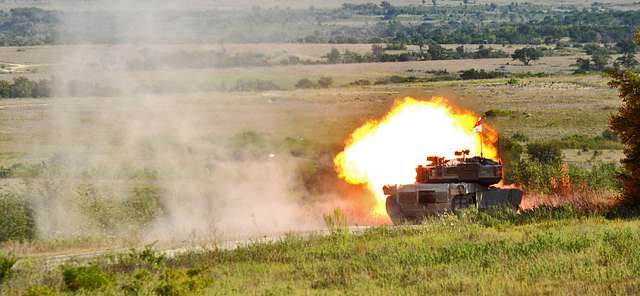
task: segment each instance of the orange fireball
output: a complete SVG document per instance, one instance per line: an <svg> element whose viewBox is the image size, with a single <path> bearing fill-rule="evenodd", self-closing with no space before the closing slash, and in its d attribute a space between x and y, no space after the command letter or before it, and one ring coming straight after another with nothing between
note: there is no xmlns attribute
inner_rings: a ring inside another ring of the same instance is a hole
<svg viewBox="0 0 640 296"><path fill-rule="evenodd" d="M377 200L373 215L386 215L385 206L385 196L382 190L383 185L415 183L415 168L426 163L426 156L437 156L449 158L455 158L455 151L469 149L471 156L480 155L482 150L484 157L499 160L496 147L497 133L484 123L482 135L473 131L475 125L478 120L478 116L469 111L454 106L444 98L436 97L429 100L419 100L408 97L396 101L391 111L379 120L371 120L353 132L344 149L334 159L335 168L339 176L349 183L366 185Z"/></svg>

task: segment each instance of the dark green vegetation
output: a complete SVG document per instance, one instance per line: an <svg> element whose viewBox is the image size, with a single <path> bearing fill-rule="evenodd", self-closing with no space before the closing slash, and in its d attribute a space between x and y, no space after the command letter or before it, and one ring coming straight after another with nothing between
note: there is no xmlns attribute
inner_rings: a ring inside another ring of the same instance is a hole
<svg viewBox="0 0 640 296"><path fill-rule="evenodd" d="M585 216L566 207L554 210L548 209L517 215L508 212L482 213L471 211L432 219L417 227L373 228L358 234L350 234L337 228L328 236L297 237L292 235L272 243L255 243L229 251L217 249L166 257L150 249L98 259L79 266L65 266L45 271L36 265L11 271L4 286L13 288L8 295L17 295L30 290L78 294L129 295L242 294L250 290L257 294L320 294L365 293L436 294L447 293L476 294L554 294L577 293L583 295L634 294L639 292L640 225L635 221L606 220L592 215Z"/></svg>
<svg viewBox="0 0 640 296"><path fill-rule="evenodd" d="M488 5L480 5L460 7L438 7L413 5L407 6L394 6L384 1L381 5L371 4L345 4L342 9L356 15L379 16L385 21L374 26L378 40L392 40L397 43L414 44L411 40L430 40L437 43L466 43L529 44L556 43L567 37L576 42L615 42L631 38L635 29L639 24L640 20L638 11L618 11L595 9L591 11L567 8L558 10L545 6L532 4ZM398 20L398 15L413 15L422 17L424 23L407 25ZM346 39L351 42L366 39L366 35L363 31L362 35L350 36L339 35L331 36L336 43ZM479 22L484 24L479 29L475 27ZM449 22L453 19L464 21Z"/></svg>
<svg viewBox="0 0 640 296"><path fill-rule="evenodd" d="M5 80L0 80L0 98L30 98L49 97L53 95L51 80L42 79L38 81L33 81L23 77L18 77L13 80L13 82L9 82Z"/></svg>
<svg viewBox="0 0 640 296"><path fill-rule="evenodd" d="M191 11L187 10L146 12L138 11L111 11L105 10L51 11L34 8L21 8L3 12L0 19L3 25L0 31L0 42L4 45L27 45L65 43L119 43L131 37L126 30L118 26L120 20L149 17L157 20L163 27L158 28L158 34L134 37L164 42L293 42L316 43L376 43L413 44L421 47L430 43L445 44L491 43L498 44L553 44L565 42L565 38L578 43L612 43L631 38L634 28L640 25L640 10L618 11L596 6L591 11L569 6L555 7L532 4L443 6L419 5L395 6L385 1L380 4L345 4L341 7L332 9L324 8L293 9L277 7L245 9L220 13L214 10ZM95 24L91 26L73 26L86 23ZM407 18L420 20L407 22ZM350 25L343 22L353 20ZM187 33L197 32L196 36ZM480 22L484 26L476 27Z"/></svg>
<svg viewBox="0 0 640 296"><path fill-rule="evenodd" d="M35 235L35 224L33 218L33 212L30 205L27 201L13 193L2 193L0 196L0 218L0 242L11 240L19 241L32 239Z"/></svg>
<svg viewBox="0 0 640 296"><path fill-rule="evenodd" d="M400 62L415 61L438 60L473 59L502 58L510 57L503 51L482 45L475 51L467 51L463 45L459 46L454 49L449 49L432 42L428 44L418 44L419 48L417 51L409 51L405 44L388 44L387 47L377 44L372 45L371 53L361 54L348 50L341 52L337 49L333 48L329 53L324 56L327 64L365 63L376 62ZM389 50L394 51L400 51L400 53L390 53ZM308 64L311 62L300 61L299 63ZM535 50L539 52L542 57L542 50ZM286 64L292 64L291 61Z"/></svg>

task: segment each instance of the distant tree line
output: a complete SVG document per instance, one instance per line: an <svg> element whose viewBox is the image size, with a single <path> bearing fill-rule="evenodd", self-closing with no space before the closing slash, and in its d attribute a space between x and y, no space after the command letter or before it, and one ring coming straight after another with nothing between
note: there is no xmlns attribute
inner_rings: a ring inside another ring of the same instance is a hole
<svg viewBox="0 0 640 296"><path fill-rule="evenodd" d="M4 80L0 80L0 98L31 98L52 97L52 88L51 81L44 79L36 81L30 80L24 77L18 77L11 82Z"/></svg>
<svg viewBox="0 0 640 296"><path fill-rule="evenodd" d="M386 62L398 62L413 61L436 60L473 59L500 58L506 58L510 55L502 51L480 45L477 51L470 52L466 51L464 46L459 46L454 49L448 49L438 44L433 43L419 46L419 51L407 51L400 53L388 53L387 49L396 50L407 48L403 45L393 44L389 45L385 48L383 45L377 44L372 45L371 52L362 54L348 50L340 51L334 48L323 57L328 64L355 63Z"/></svg>
<svg viewBox="0 0 640 296"><path fill-rule="evenodd" d="M526 3L502 5L488 4L461 6L410 5L397 6L385 1L381 3L357 4L346 4L336 9L320 8L297 9L275 8L269 9L257 8L221 13L217 11L184 11L158 12L153 16L167 26L159 29L163 34L135 36L140 41L185 42L214 42L222 40L226 42L295 42L318 43L390 43L419 45L436 44L554 44L568 41L575 43L613 43L631 39L635 27L640 26L640 10L614 10L597 7L590 9L579 9L571 6L555 7ZM132 37L118 23L119 19L136 18L135 13L124 11L57 11L34 8L17 8L0 12L0 45L32 45L62 43L120 43L130 41ZM376 19L372 23L338 24L340 20L349 20L359 16L366 16ZM418 17L421 21L403 22L402 16ZM198 34L182 34L179 28L186 28ZM72 26L76 23L81 24L89 23L93 26Z"/></svg>
<svg viewBox="0 0 640 296"><path fill-rule="evenodd" d="M634 10L627 11L594 9L590 10L571 8L557 9L547 6L529 4L491 5L477 5L468 8L456 7L438 7L418 5L394 6L385 1L380 4L344 4L341 9L342 13L349 15L379 16L381 21L371 28L343 30L335 30L323 35L318 33L305 37L300 41L339 43L363 43L398 42L410 44L427 43L431 42L443 44L552 44L560 42L565 38L570 38L571 42L582 43L594 42L601 43L612 43L629 39L633 36L634 28L640 25L640 11ZM399 15L411 15L422 16L424 22L416 24L400 22L395 18Z"/></svg>

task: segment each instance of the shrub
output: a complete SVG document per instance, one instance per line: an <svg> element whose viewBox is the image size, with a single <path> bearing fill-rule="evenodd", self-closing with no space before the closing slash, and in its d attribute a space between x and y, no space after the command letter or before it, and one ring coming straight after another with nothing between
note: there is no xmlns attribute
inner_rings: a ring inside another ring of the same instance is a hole
<svg viewBox="0 0 640 296"><path fill-rule="evenodd" d="M591 137L583 135L576 135L578 134L564 137L562 139L549 141L552 144L560 148L565 149L581 149L586 152L589 149L617 149L621 148L621 144L617 141L610 140L601 135L599 136ZM611 138L612 136L605 132L602 133L606 135L604 136Z"/></svg>
<svg viewBox="0 0 640 296"><path fill-rule="evenodd" d="M53 289L45 286L39 285L34 285L29 288L24 295L25 296L54 296L59 294Z"/></svg>
<svg viewBox="0 0 640 296"><path fill-rule="evenodd" d="M463 80L485 79L490 79L502 77L506 76L506 74L502 72L492 71L488 72L483 69L479 70L472 68L472 69L461 71L460 78Z"/></svg>
<svg viewBox="0 0 640 296"><path fill-rule="evenodd" d="M340 208L336 208L332 214L324 215L325 224L331 233L339 233L347 231L348 225L347 218L343 212Z"/></svg>
<svg viewBox="0 0 640 296"><path fill-rule="evenodd" d="M33 212L29 204L24 200L12 194L5 193L0 195L0 242L10 240L25 240L32 239L35 235L35 225Z"/></svg>
<svg viewBox="0 0 640 296"><path fill-rule="evenodd" d="M8 275L11 269L17 261L17 260L14 256L10 255L6 255L0 252L0 283L2 283L3 279Z"/></svg>
<svg viewBox="0 0 640 296"><path fill-rule="evenodd" d="M499 149L500 155L503 161L504 175L508 177L511 173L513 165L517 165L520 161L523 151L523 147L519 143L515 141L511 138L506 137L500 139L499 144Z"/></svg>
<svg viewBox="0 0 640 296"><path fill-rule="evenodd" d="M514 113L513 112L509 110L496 109L493 109L486 111L484 114L485 117L501 117L510 116Z"/></svg>
<svg viewBox="0 0 640 296"><path fill-rule="evenodd" d="M522 142L526 142L530 139L527 136L521 133L517 132L515 132L511 137L511 138L513 141Z"/></svg>
<svg viewBox="0 0 640 296"><path fill-rule="evenodd" d="M330 77L322 77L318 80L317 84L319 87L324 88L329 88L333 83L333 79Z"/></svg>
<svg viewBox="0 0 640 296"><path fill-rule="evenodd" d="M530 157L532 159L541 163L549 164L558 163L562 160L562 153L558 146L551 143L531 143L527 145L527 153Z"/></svg>
<svg viewBox="0 0 640 296"><path fill-rule="evenodd" d="M612 141L619 141L618 137L617 136L612 130L608 129L606 129L601 133L600 137L605 140Z"/></svg>
<svg viewBox="0 0 640 296"><path fill-rule="evenodd" d="M85 290L89 291L93 291L105 286L111 281L107 275L96 266L82 266L80 267L67 267L63 269L63 280L66 288L71 291Z"/></svg>
<svg viewBox="0 0 640 296"><path fill-rule="evenodd" d="M197 268L193 269L190 269L185 272L177 269L169 269L165 270L161 277L161 283L153 290L157 295L164 296L174 296L183 295L191 293L195 293L204 288L208 282L203 275L206 269L202 268Z"/></svg>
<svg viewBox="0 0 640 296"><path fill-rule="evenodd" d="M359 79L359 80L354 81L350 83L349 84L349 85L354 86L366 86L371 85L371 82L368 80L363 79Z"/></svg>
<svg viewBox="0 0 640 296"><path fill-rule="evenodd" d="M306 78L302 78L304 79L300 79L296 84L295 87L298 88L304 89L313 88L317 87L316 83Z"/></svg>

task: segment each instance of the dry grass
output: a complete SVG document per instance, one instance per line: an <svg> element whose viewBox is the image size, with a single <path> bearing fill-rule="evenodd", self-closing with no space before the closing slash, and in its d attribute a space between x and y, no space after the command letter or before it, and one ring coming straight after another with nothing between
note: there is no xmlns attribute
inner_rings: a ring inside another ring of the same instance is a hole
<svg viewBox="0 0 640 296"><path fill-rule="evenodd" d="M541 207L559 208L568 205L580 212L587 213L604 213L620 205L621 200L618 193L602 191L586 190L580 190L566 194L555 194L527 193L524 197L519 207L524 210L529 210Z"/></svg>

